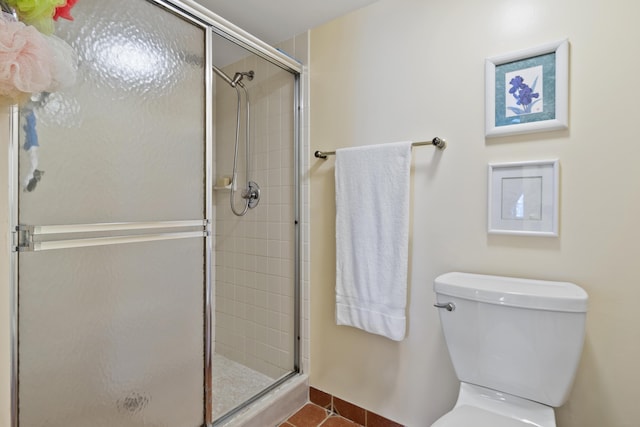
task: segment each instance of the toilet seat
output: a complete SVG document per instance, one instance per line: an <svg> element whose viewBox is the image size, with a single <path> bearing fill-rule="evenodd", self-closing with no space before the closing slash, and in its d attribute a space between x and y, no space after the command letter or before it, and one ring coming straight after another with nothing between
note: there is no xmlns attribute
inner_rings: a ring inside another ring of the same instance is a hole
<svg viewBox="0 0 640 427"><path fill-rule="evenodd" d="M540 426L537 424L533 424L508 417L479 408L467 405L462 405L449 412L433 424L432 427L529 427Z"/></svg>

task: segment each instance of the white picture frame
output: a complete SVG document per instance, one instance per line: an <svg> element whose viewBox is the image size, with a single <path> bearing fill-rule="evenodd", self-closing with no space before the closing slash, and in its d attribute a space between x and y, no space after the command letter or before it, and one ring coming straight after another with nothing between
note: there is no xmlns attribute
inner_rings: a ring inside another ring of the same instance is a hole
<svg viewBox="0 0 640 427"><path fill-rule="evenodd" d="M568 129L568 121L569 41L562 40L507 54L486 58L485 65L485 136L489 138L526 133Z"/></svg>
<svg viewBox="0 0 640 427"><path fill-rule="evenodd" d="M559 163L557 159L547 160L504 163L490 163L488 169L488 234L505 234L531 236L558 237L559 193Z"/></svg>

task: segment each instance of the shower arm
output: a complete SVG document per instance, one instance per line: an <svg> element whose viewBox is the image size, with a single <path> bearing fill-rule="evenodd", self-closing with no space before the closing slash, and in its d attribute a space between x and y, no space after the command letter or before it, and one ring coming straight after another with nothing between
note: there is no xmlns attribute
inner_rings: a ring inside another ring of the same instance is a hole
<svg viewBox="0 0 640 427"><path fill-rule="evenodd" d="M228 84L235 89L237 85L245 89L244 83L243 85L242 80L245 76L249 80L253 80L254 76L254 72L252 70L247 72L236 72L233 79L229 77L226 73L219 68L212 64L211 66L213 71Z"/></svg>
<svg viewBox="0 0 640 427"><path fill-rule="evenodd" d="M225 73L220 69L214 65L211 65L214 72L231 86L235 88L236 83Z"/></svg>

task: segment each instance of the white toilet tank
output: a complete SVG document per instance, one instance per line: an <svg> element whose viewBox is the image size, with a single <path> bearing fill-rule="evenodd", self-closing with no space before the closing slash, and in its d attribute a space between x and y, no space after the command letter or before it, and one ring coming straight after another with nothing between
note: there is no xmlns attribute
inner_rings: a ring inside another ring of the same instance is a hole
<svg viewBox="0 0 640 427"><path fill-rule="evenodd" d="M560 406L567 400L575 375L583 347L588 296L584 290L575 284L453 272L442 275L435 279L434 288L439 305L453 304L451 312L445 308L439 309L442 327L450 355L459 380L556 407Z"/></svg>

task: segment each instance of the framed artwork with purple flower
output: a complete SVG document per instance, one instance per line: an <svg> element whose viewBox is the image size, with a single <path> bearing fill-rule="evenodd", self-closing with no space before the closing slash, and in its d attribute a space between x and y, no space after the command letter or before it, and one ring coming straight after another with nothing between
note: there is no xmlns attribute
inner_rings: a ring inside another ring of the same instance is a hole
<svg viewBox="0 0 640 427"><path fill-rule="evenodd" d="M568 40L563 40L520 51L492 57L486 60L486 123L485 136L492 137L564 129L568 128Z"/></svg>

